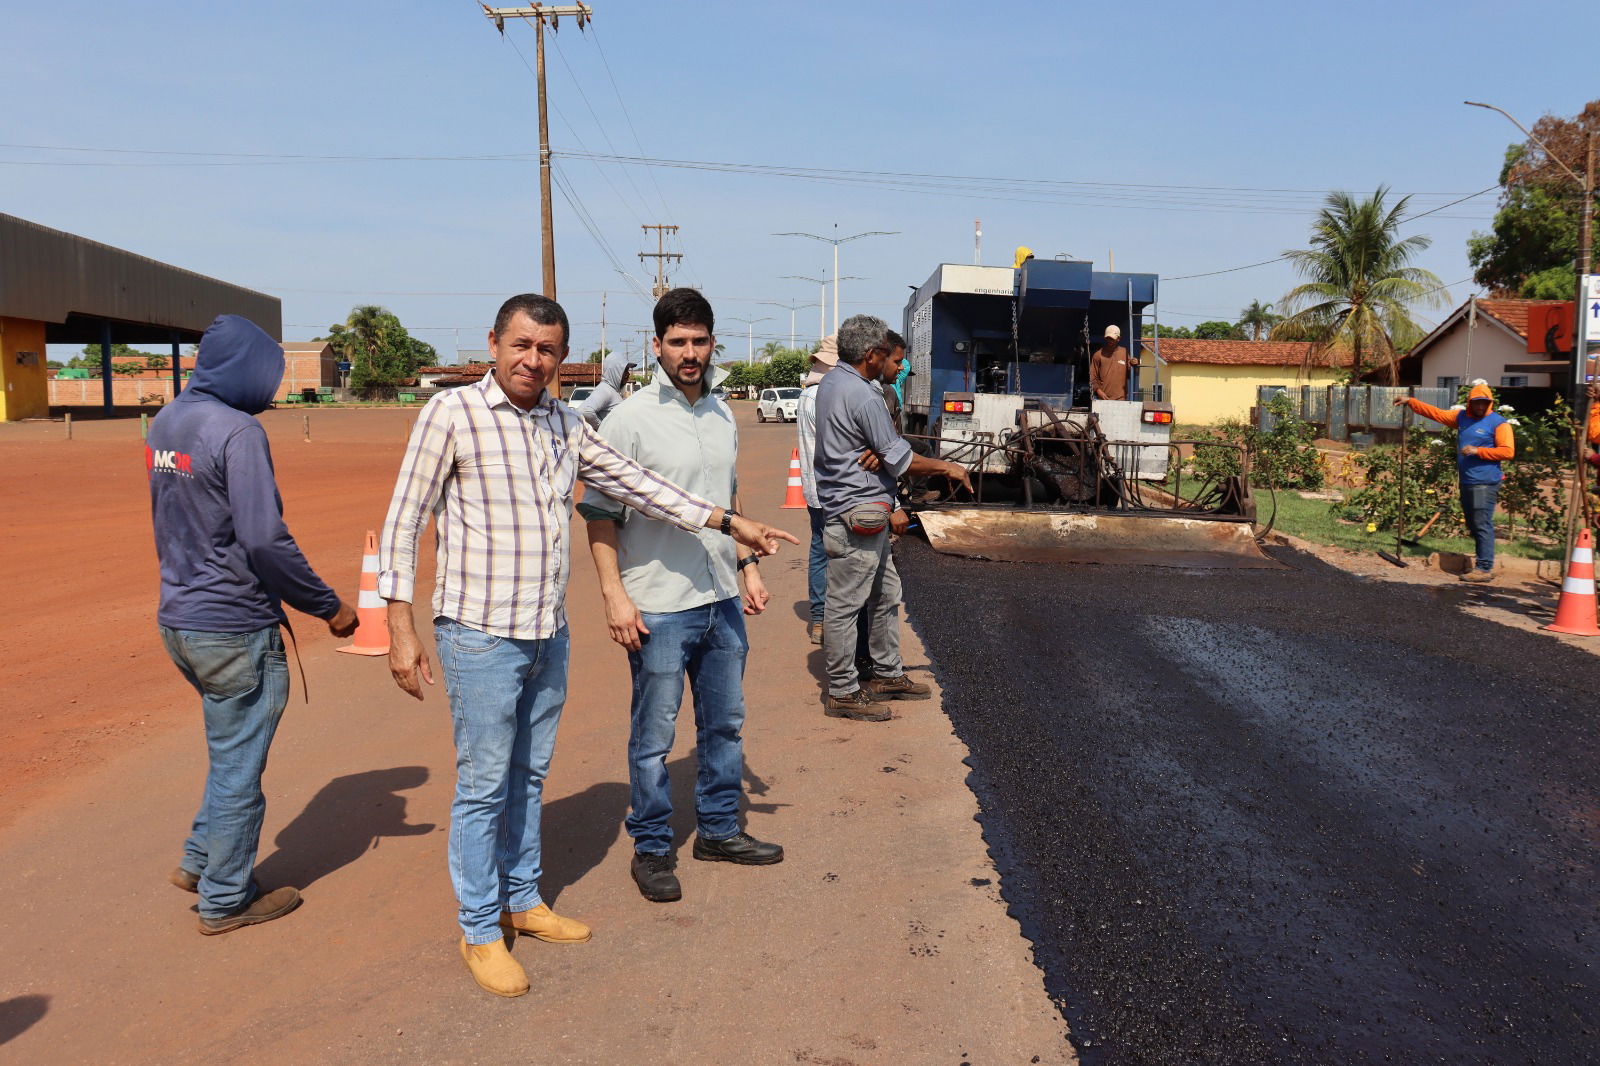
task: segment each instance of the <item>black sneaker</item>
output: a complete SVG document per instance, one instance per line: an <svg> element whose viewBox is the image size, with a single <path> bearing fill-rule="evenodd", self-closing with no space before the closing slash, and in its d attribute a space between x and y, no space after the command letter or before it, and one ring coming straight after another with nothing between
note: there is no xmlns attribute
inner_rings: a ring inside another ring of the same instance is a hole
<svg viewBox="0 0 1600 1066"><path fill-rule="evenodd" d="M643 897L650 902L675 902L681 899L681 886L674 872L676 864L675 856L670 853L661 855L636 852L631 865L631 873Z"/></svg>
<svg viewBox="0 0 1600 1066"><path fill-rule="evenodd" d="M723 861L746 865L767 865L783 862L784 854L781 846L757 840L745 832L739 832L731 837L720 840L711 840L697 835L693 847L693 858L703 861Z"/></svg>
<svg viewBox="0 0 1600 1066"><path fill-rule="evenodd" d="M859 721L879 722L889 720L893 715L883 704L875 699L866 689L861 688L846 696L838 697L828 694L825 710L825 715L832 717L846 718Z"/></svg>

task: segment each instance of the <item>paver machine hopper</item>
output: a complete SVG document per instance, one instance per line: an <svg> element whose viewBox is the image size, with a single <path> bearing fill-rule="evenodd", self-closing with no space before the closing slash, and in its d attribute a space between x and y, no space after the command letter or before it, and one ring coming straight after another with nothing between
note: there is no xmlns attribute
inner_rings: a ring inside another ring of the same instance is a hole
<svg viewBox="0 0 1600 1066"><path fill-rule="evenodd" d="M934 485L913 487L922 525L933 547L944 552L1001 560L1133 563L1189 567L1277 567L1257 545L1246 455L1225 443L1173 441L1174 410L1162 394L1158 353L1141 342L1145 315L1157 303L1156 275L1096 271L1087 261L1030 259L1017 268L942 264L908 301L904 318L910 365L904 396L907 436L928 453L968 466L975 492L952 494ZM1110 400L1093 397L1089 385L1092 352L1112 324L1118 327L1132 363L1126 399ZM1233 453L1208 463L1185 462L1187 454L1219 448Z"/></svg>

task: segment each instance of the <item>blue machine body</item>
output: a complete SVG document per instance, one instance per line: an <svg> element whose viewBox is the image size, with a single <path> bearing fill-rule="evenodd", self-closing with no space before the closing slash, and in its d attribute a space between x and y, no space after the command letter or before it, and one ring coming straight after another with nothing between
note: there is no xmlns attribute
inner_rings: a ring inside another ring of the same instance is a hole
<svg viewBox="0 0 1600 1066"><path fill-rule="evenodd" d="M1096 271L1089 261L1031 259L1018 268L942 264L910 297L903 316L912 372L906 383L905 410L922 428L936 424L946 393L1003 392L1043 398L1058 408L1087 405L1089 359L1110 324L1122 328L1122 346L1137 360L1143 311L1157 301L1157 275ZM1130 380L1130 398L1139 398L1137 376Z"/></svg>

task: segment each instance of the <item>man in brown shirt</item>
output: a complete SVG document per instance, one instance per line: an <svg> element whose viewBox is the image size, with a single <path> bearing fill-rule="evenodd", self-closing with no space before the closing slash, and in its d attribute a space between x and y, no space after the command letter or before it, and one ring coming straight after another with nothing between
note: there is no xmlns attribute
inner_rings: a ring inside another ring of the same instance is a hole
<svg viewBox="0 0 1600 1066"><path fill-rule="evenodd" d="M1107 327L1102 345L1094 354L1091 360L1090 374L1092 391L1095 398L1106 400L1123 400L1127 398L1127 382L1129 371L1128 352L1118 344L1122 336L1119 326L1112 325Z"/></svg>

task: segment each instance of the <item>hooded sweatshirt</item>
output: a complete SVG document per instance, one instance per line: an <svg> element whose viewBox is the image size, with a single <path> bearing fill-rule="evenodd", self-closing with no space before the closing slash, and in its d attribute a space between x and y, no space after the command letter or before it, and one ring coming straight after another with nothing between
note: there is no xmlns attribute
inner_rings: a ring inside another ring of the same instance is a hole
<svg viewBox="0 0 1600 1066"><path fill-rule="evenodd" d="M622 390L632 363L627 353L612 353L605 357L602 364L601 381L579 407L577 412L596 430L607 413L624 399Z"/></svg>
<svg viewBox="0 0 1600 1066"><path fill-rule="evenodd" d="M1482 484L1499 484L1503 479L1501 462L1514 458L1515 452L1513 429L1507 420L1492 409L1492 393L1486 385L1476 385L1469 391L1468 400L1483 399L1490 401L1491 407L1482 418L1475 418L1465 410L1443 410L1413 398L1406 398L1405 403L1411 410L1441 424L1456 428L1458 433L1457 463L1460 482L1465 485Z"/></svg>
<svg viewBox="0 0 1600 1066"><path fill-rule="evenodd" d="M218 317L203 335L194 373L183 392L151 422L145 452L160 577L159 624L171 628L227 633L250 632L279 624L285 617L280 601L287 601L294 609L325 619L337 613L340 598L310 568L284 524L266 433L254 416L270 404L286 369L281 347L251 321L233 314Z"/></svg>

